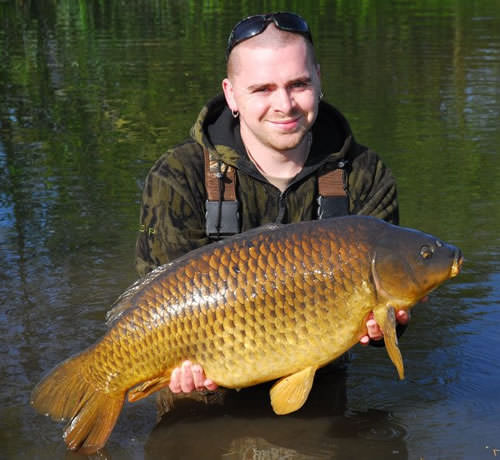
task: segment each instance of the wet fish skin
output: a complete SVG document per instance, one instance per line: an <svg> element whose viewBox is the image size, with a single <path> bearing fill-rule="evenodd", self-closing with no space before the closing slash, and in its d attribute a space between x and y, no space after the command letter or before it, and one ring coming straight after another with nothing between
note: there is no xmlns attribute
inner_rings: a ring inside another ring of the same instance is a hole
<svg viewBox="0 0 500 460"><path fill-rule="evenodd" d="M395 335L394 309L408 309L441 283L458 273L463 259L458 249L422 232L391 225L372 217L351 216L333 219L257 229L228 240L198 249L152 272L129 288L117 301L108 315L109 331L101 340L80 354L62 363L33 390L32 401L36 409L57 419L70 419L64 435L68 448L88 453L94 452L104 445L115 424L127 392L130 400L137 400L167 385L171 371L185 359L200 363L208 377L221 386L239 388L283 377L271 391L271 402L276 413L286 413L298 409L307 398L316 369L335 359L354 345L364 333L366 318L371 310L384 332L388 353L403 377L402 360Z"/></svg>

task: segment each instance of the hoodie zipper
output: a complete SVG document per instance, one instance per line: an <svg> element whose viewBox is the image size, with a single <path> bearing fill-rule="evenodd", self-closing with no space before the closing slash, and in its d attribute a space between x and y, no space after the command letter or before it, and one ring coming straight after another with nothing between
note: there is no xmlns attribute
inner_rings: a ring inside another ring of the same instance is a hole
<svg viewBox="0 0 500 460"><path fill-rule="evenodd" d="M278 214L275 222L279 224L283 223L286 211L286 197L288 193L288 187L284 192L280 192L280 194L278 200Z"/></svg>

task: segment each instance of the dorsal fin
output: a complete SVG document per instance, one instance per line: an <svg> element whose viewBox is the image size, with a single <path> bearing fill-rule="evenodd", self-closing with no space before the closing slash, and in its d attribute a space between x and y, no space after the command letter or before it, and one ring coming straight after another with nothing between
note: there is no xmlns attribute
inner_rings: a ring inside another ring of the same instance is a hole
<svg viewBox="0 0 500 460"><path fill-rule="evenodd" d="M172 265L169 262L168 264L160 266L150 272L136 281L123 292L111 306L110 310L106 314L106 325L110 328L130 309L134 307L136 304L132 301L136 293L141 290L144 285L149 283L164 272L167 266Z"/></svg>

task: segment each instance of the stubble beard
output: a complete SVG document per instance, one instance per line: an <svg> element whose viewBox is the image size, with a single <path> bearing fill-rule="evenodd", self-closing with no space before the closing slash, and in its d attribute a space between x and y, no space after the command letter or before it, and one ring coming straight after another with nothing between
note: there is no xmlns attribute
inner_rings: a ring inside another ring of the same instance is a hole
<svg viewBox="0 0 500 460"><path fill-rule="evenodd" d="M267 148L277 151L285 153L288 151L293 150L300 146L309 131L310 127L306 127L302 125L293 132L289 133L282 132L282 133L271 130L269 130L263 134L256 133L247 127L256 141Z"/></svg>

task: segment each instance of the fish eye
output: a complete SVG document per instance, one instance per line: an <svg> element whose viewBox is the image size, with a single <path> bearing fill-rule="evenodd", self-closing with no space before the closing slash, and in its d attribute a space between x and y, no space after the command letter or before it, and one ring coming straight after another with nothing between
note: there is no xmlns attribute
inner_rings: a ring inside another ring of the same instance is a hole
<svg viewBox="0 0 500 460"><path fill-rule="evenodd" d="M433 251L431 247L425 245L421 247L420 252L420 256L424 259L428 259L432 257L433 253Z"/></svg>

